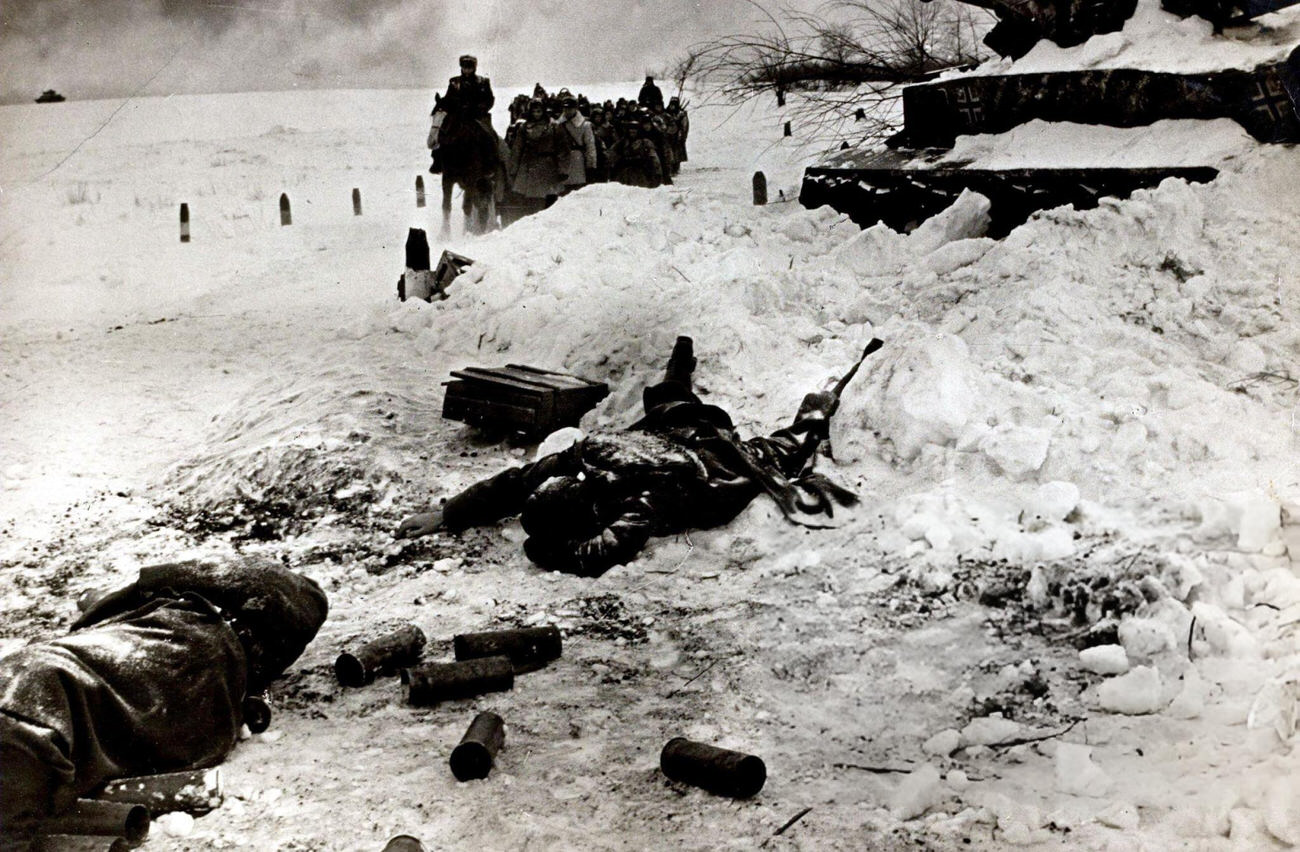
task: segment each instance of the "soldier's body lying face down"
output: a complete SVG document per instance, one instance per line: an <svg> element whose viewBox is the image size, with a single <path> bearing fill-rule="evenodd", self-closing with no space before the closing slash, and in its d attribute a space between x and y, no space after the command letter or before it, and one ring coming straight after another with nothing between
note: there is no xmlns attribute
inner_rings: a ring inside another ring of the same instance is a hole
<svg viewBox="0 0 1300 852"><path fill-rule="evenodd" d="M137 581L92 603L65 637L33 643L0 659L0 850L24 850L42 821L71 808L77 799L112 779L217 765L227 756L239 738L245 697L260 693L298 657L327 617L327 599L317 583L277 566L180 563L143 568Z"/></svg>
<svg viewBox="0 0 1300 852"><path fill-rule="evenodd" d="M770 494L789 520L819 526L838 504L855 503L853 495L810 470L815 451L826 435L839 398L833 393L808 393L792 423L768 436L740 441L726 412L699 399L689 386L694 363L690 338L679 338L663 381L646 389L643 399L647 416L624 432L588 435L567 449L477 483L448 500L441 510L418 514L403 521L396 532L399 537L422 535L441 529L457 531L519 514L528 537L524 548L530 560L545 568L594 577L635 557L651 537L713 527L729 522L760 493Z"/></svg>

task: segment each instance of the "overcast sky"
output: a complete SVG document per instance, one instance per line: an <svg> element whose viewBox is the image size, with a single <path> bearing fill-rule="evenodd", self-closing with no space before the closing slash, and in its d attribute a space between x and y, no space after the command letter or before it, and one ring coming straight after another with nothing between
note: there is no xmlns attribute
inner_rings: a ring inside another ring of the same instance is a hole
<svg viewBox="0 0 1300 852"><path fill-rule="evenodd" d="M0 103L29 102L44 90L54 88L70 99L297 88L441 88L456 71L456 58L467 51L480 57L480 71L501 85L632 80L670 67L692 43L715 35L757 29L762 13L746 0L355 0L0 0Z"/></svg>

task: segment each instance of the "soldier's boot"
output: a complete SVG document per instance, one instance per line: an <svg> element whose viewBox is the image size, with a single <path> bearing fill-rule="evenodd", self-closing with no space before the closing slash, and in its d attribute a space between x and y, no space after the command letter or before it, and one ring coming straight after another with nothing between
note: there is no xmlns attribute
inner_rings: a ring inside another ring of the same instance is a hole
<svg viewBox="0 0 1300 852"><path fill-rule="evenodd" d="M677 381L689 389L692 384L692 374L698 362L693 354L693 339L687 336L679 336L673 348L672 353L668 361L664 376L665 381Z"/></svg>

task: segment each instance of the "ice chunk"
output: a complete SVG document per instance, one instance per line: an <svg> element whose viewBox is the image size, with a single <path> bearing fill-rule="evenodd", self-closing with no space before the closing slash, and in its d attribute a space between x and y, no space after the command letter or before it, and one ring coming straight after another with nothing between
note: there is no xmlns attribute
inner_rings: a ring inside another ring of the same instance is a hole
<svg viewBox="0 0 1300 852"><path fill-rule="evenodd" d="M1300 846L1300 784L1295 777L1282 777L1273 781L1266 793L1263 808L1264 824L1269 833L1278 840L1291 847Z"/></svg>
<svg viewBox="0 0 1300 852"><path fill-rule="evenodd" d="M1165 557L1165 565L1160 576L1161 583L1169 592L1172 596L1180 601L1186 601L1192 589L1204 582L1204 576L1191 559L1180 554L1170 554Z"/></svg>
<svg viewBox="0 0 1300 852"><path fill-rule="evenodd" d="M195 824L195 818L188 813L178 811L159 815L152 820L152 825L156 827L169 837L187 837L192 834Z"/></svg>
<svg viewBox="0 0 1300 852"><path fill-rule="evenodd" d="M1140 824L1140 817L1138 811L1133 805L1126 803L1117 803L1098 813L1096 818L1099 823L1106 826L1124 831L1132 831L1138 828Z"/></svg>
<svg viewBox="0 0 1300 852"><path fill-rule="evenodd" d="M1140 659L1148 659L1174 647L1176 639L1167 625L1150 618L1129 617L1122 621L1118 630L1120 642L1128 656Z"/></svg>
<svg viewBox="0 0 1300 852"><path fill-rule="evenodd" d="M1279 503L1269 495L1260 493L1249 493L1238 496L1237 500L1241 513L1238 531L1238 547L1244 551L1253 552L1261 551L1277 537L1281 528L1281 508Z"/></svg>
<svg viewBox="0 0 1300 852"><path fill-rule="evenodd" d="M1026 502L1024 508L1027 517L1039 519L1045 522L1055 522L1064 520L1078 505L1080 498L1080 491L1077 485L1070 482L1056 480L1041 484Z"/></svg>
<svg viewBox="0 0 1300 852"><path fill-rule="evenodd" d="M1098 797L1106 794L1112 786L1112 779L1091 760L1092 748L1081 744L1063 742L1058 744L1055 756L1055 773L1057 789L1065 794Z"/></svg>
<svg viewBox="0 0 1300 852"><path fill-rule="evenodd" d="M985 238L978 239L962 239L940 247L931 253L922 260L922 267L940 276L946 275L956 270L976 262L988 252L992 246L996 245L995 241Z"/></svg>
<svg viewBox="0 0 1300 852"><path fill-rule="evenodd" d="M961 734L963 744L969 746L973 745L984 746L1002 744L1017 738L1021 732L1021 727L1019 723L1004 718L1000 716L987 716L974 719L962 729Z"/></svg>
<svg viewBox="0 0 1300 852"><path fill-rule="evenodd" d="M1258 692L1247 717L1247 727L1252 730L1267 729L1274 731L1282 742L1287 742L1294 736L1297 728L1297 706L1300 701L1300 685L1299 676L1271 678ZM1300 809L1300 799L1296 799L1296 806Z"/></svg>
<svg viewBox="0 0 1300 852"><path fill-rule="evenodd" d="M1232 619L1218 607L1208 603L1199 601L1193 604L1191 611L1196 620L1197 633L1203 637L1214 653L1229 657L1242 658L1257 658L1260 654L1258 642L1248 629Z"/></svg>
<svg viewBox="0 0 1300 852"><path fill-rule="evenodd" d="M1153 667L1139 666L1128 673L1102 683L1098 689L1099 704L1105 711L1129 715L1139 715L1153 713L1159 710L1161 705L1161 679L1158 671Z"/></svg>
<svg viewBox="0 0 1300 852"><path fill-rule="evenodd" d="M1116 675L1126 673L1129 669L1129 661L1124 648L1120 645L1100 645L1082 650L1079 655L1082 667L1086 670L1094 673L1106 675Z"/></svg>
<svg viewBox="0 0 1300 852"><path fill-rule="evenodd" d="M944 245L958 240L982 237L987 231L990 220L991 201L986 197L967 189L950 206L924 222L909 235L908 248L916 257L933 252Z"/></svg>
<svg viewBox="0 0 1300 852"><path fill-rule="evenodd" d="M922 751L929 755L946 757L962 746L962 734L954 729L947 729L932 736L922 744Z"/></svg>
<svg viewBox="0 0 1300 852"><path fill-rule="evenodd" d="M1203 682L1195 669L1190 668L1183 674L1183 685L1168 708L1168 713L1175 718L1186 719L1198 718L1204 711L1205 705L1205 690Z"/></svg>
<svg viewBox="0 0 1300 852"><path fill-rule="evenodd" d="M979 449L1008 476L1014 479L1022 479L1038 470L1046 459L1052 432L1045 428L1033 428L1002 424L990 431L979 443Z"/></svg>
<svg viewBox="0 0 1300 852"><path fill-rule="evenodd" d="M892 795L889 806L892 814L900 820L911 820L922 815L931 808L943 801L944 793L940 774L937 768L927 763L920 766L906 777Z"/></svg>
<svg viewBox="0 0 1300 852"><path fill-rule="evenodd" d="M902 352L890 369L877 405L864 409L864 414L883 435L891 439L898 455L907 460L915 459L927 444L945 445L955 441L975 415L979 397L979 380L970 361L969 350L960 338L943 335L924 338Z"/></svg>
<svg viewBox="0 0 1300 852"><path fill-rule="evenodd" d="M979 797L979 803L993 813L997 820L997 827L1003 833L1005 841L1018 845L1034 841L1035 832L1042 827L1044 820L1042 812L1036 806L1014 800L1002 794L992 793Z"/></svg>

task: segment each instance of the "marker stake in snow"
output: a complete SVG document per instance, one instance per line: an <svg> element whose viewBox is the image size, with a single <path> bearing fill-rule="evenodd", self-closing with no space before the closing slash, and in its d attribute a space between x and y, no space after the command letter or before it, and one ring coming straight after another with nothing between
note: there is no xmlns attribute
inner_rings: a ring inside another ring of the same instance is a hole
<svg viewBox="0 0 1300 852"><path fill-rule="evenodd" d="M286 193L281 193L280 202L281 226L288 226L292 224L292 220L290 206L290 202Z"/></svg>
<svg viewBox="0 0 1300 852"><path fill-rule="evenodd" d="M785 121L783 131L783 136L788 137L792 137L792 125L790 121Z"/></svg>
<svg viewBox="0 0 1300 852"><path fill-rule="evenodd" d="M352 200L354 216L362 216L362 211L361 195L359 189L359 188L353 188L352 193Z"/></svg>
<svg viewBox="0 0 1300 852"><path fill-rule="evenodd" d="M181 203L179 215L180 223L180 242L185 243L190 242L190 222L188 203Z"/></svg>
<svg viewBox="0 0 1300 852"><path fill-rule="evenodd" d="M753 176L752 181L753 201L754 205L759 206L766 205L768 199L767 194L767 184L765 174L761 171L756 171Z"/></svg>
<svg viewBox="0 0 1300 852"><path fill-rule="evenodd" d="M416 203L416 208L424 208L426 205L424 180L422 176L417 176L415 181Z"/></svg>

